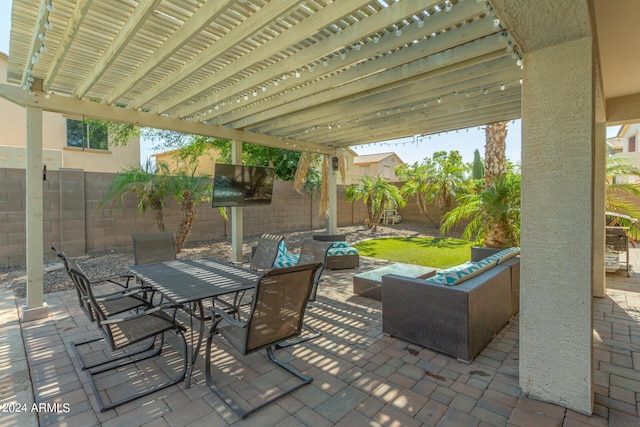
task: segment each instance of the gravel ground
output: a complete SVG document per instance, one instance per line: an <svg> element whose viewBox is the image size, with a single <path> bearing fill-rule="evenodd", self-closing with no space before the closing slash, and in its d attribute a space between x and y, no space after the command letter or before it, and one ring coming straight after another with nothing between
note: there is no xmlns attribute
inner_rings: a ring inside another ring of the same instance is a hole
<svg viewBox="0 0 640 427"><path fill-rule="evenodd" d="M132 249L125 249L95 252L75 259L90 278L96 278L114 276L127 273L126 266L134 264ZM354 243L376 237L403 236L417 237L422 236L438 236L437 228L418 223L405 222L389 226L379 225L376 233L360 226L344 227L339 227L336 232L346 234L347 242ZM188 242L177 258L191 258L210 257L230 262L231 252L231 237L228 238L194 242ZM12 266L10 267L0 267L0 283L6 288L14 291L18 297L26 297L26 266ZM44 285L44 292L48 293L71 289L72 285L61 263L54 263L45 266ZM301 246L303 240L311 238L313 234L323 233L326 229L317 229L284 233L288 251L296 252ZM250 261L251 247L257 244L260 234L245 236L243 250L245 261Z"/></svg>

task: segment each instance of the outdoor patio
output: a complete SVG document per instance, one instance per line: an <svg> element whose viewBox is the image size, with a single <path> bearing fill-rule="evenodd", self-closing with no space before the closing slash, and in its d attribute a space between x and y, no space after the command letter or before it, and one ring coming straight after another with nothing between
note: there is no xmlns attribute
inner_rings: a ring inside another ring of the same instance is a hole
<svg viewBox="0 0 640 427"><path fill-rule="evenodd" d="M454 359L381 334L381 303L352 294L352 277L356 270L325 271L318 298L307 313L308 323L324 332L321 338L280 351L281 357L314 378L313 382L241 422L207 387L204 378L204 344L197 362L191 388L184 390L184 382L104 413L96 412L96 401L71 347L70 342L99 333L79 308L74 290L44 295L51 312L50 318L21 325L18 320L18 309L23 303L5 290L0 301L1 330L0 337L0 379L2 411L1 425L133 426L205 426L247 425L264 426L497 426L606 426L640 426L638 411L640 396L640 272L627 279L622 273L607 275L608 298L594 300L595 416L589 417L558 406L526 398L518 386L518 318L514 318L471 364L460 363ZM214 343L216 379L245 399L251 400L267 384L278 384L283 376L262 352L236 362L220 351L227 348L219 338ZM363 258L359 272L382 264ZM105 379L117 394L119 373ZM39 412L31 411L35 394L35 402L50 404ZM632 249L633 264L640 265L640 249ZM160 366L148 366L151 373Z"/></svg>

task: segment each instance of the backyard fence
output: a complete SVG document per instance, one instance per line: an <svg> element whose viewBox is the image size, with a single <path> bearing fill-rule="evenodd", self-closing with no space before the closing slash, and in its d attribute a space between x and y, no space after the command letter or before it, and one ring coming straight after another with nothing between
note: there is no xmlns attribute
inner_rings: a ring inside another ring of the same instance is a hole
<svg viewBox="0 0 640 427"><path fill-rule="evenodd" d="M62 248L71 256L80 256L90 252L131 247L130 234L157 231L151 212L141 215L138 209L135 194L128 195L121 208L111 210L108 206L99 207L115 174L91 172L75 169L62 169L55 171L47 171L46 179L43 183L43 209L45 261L52 260L54 254L47 249L53 244ZM276 180L271 204L267 206L245 207L243 213L243 226L245 235L323 228L327 225L324 216L319 214L320 194L296 193L292 183ZM26 262L26 185L24 169L0 168L0 266L21 265ZM196 241L230 237L231 231L230 223L224 220L217 209L204 204L197 210L197 216L189 240ZM338 226L362 225L366 217L366 207L362 201L345 202L345 186L338 185ZM176 203L169 199L163 213L167 229L175 231L180 221L180 212ZM419 211L414 201L410 200L400 212L402 219L433 225ZM430 218L437 218L437 209L433 209Z"/></svg>

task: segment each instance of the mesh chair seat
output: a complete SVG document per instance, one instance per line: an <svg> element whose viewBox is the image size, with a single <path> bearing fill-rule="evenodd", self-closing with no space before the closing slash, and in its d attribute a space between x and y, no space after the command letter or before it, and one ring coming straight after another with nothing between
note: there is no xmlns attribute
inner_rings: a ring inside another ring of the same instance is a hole
<svg viewBox="0 0 640 427"><path fill-rule="evenodd" d="M146 307L150 307L150 303L144 299L139 297L131 296L126 296L112 300L97 301L103 311L109 316L113 315L128 312L140 308Z"/></svg>
<svg viewBox="0 0 640 427"><path fill-rule="evenodd" d="M117 350L144 340L167 331L178 328L185 332L184 328L176 324L171 317L164 312L160 311L146 316L138 317L134 317L130 319L124 320L112 325L110 329L111 339L109 340L112 350Z"/></svg>

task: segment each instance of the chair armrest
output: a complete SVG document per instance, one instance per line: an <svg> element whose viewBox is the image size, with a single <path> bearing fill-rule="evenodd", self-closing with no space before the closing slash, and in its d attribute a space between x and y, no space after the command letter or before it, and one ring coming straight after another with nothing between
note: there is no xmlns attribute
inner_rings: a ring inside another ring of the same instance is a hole
<svg viewBox="0 0 640 427"><path fill-rule="evenodd" d="M108 301L117 299L128 296L131 296L147 292L154 293L153 288L145 286L138 286L129 288L100 295L95 299L99 302ZM87 296L83 298L88 299Z"/></svg>
<svg viewBox="0 0 640 427"><path fill-rule="evenodd" d="M214 316L217 316L226 321L230 324L237 327L242 328L246 328L248 327L247 323L242 322L233 317L228 312L216 307L212 307L211 311Z"/></svg>
<svg viewBox="0 0 640 427"><path fill-rule="evenodd" d="M123 316L120 314L116 317L110 317L107 319L99 322L106 325L120 323L125 321L132 320L146 316L169 309L177 309L183 307L179 304L166 304L159 306L155 307L134 313L128 316ZM174 321L175 324L175 318Z"/></svg>
<svg viewBox="0 0 640 427"><path fill-rule="evenodd" d="M118 276L112 276L103 278L95 279L89 282L92 284L97 284L107 282L113 283L123 287L128 288L129 284L129 281L136 277L133 275L122 275ZM126 279L126 283L124 285L117 280L120 279L118 280Z"/></svg>

